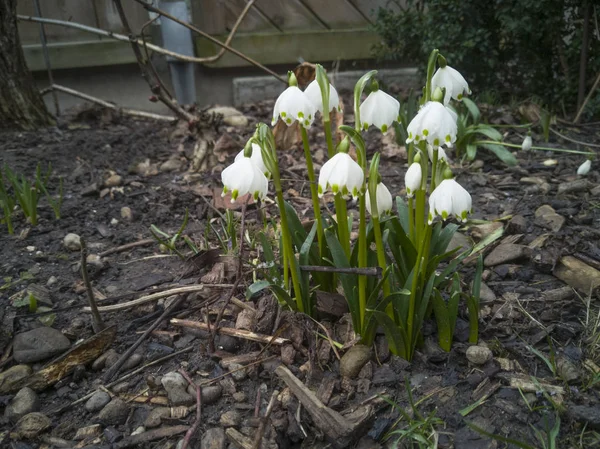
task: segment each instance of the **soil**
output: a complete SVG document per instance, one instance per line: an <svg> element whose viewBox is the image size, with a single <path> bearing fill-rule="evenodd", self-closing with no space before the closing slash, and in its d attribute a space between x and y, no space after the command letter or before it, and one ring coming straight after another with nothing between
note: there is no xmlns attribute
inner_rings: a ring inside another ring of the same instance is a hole
<svg viewBox="0 0 600 449"><path fill-rule="evenodd" d="M468 331L466 313L459 318L452 352L446 354L437 345L434 323L425 323L424 342L412 364L388 353L384 336L378 336L376 354L353 380L340 377L339 361L324 340L316 340L317 325L304 317L281 310L270 296L259 295L248 300L259 313L253 331L290 339L294 345L266 344L218 335L211 349L209 333L164 322L134 351L142 356L141 365L189 346L192 350L144 369L111 393L117 396L138 395L146 402L131 401L126 421L105 425L96 440L86 440L77 447L111 447L129 436L157 405L148 399L166 395L155 378L182 368L198 382L213 378L223 392L213 403L202 405L200 424L190 447L225 447L225 439L199 442L209 429L228 427L222 416L234 410L239 415L232 427L253 439L273 392L286 387L274 369L282 362L331 409L344 412L369 403L376 408L375 417L354 436L349 448L412 447L408 442L394 443L401 434L389 435L390 431L408 431L409 425L434 420L438 448L475 448L517 447L470 430L466 422L534 447L543 447L535 433L549 432L560 418L557 448L600 448L600 373L600 327L597 290L587 295L569 288L553 274L564 256L575 255L596 268L600 265L600 175L594 166L582 190L558 195L559 186L578 179L575 173L584 156L549 152L517 152L519 166L509 168L481 149L474 163L453 163L457 180L473 194L474 219L503 224L505 234L486 250L487 255L498 242L528 245L527 254L520 259L485 268L484 279L491 292L481 304L479 344L491 348L494 358L480 366L466 358ZM168 286L222 284L227 286L188 295L173 315L199 322L215 319L235 280L237 258L218 257L227 254L215 234L225 237L220 216L224 212L219 174L253 132L256 121L269 121L271 103L248 106L241 111L250 119L246 128L219 125L218 164L208 173L196 174L185 172L193 143L169 124L111 116L96 108L67 117L55 128L33 132L5 132L0 135L2 162L18 173L33 176L38 163L53 166L48 188L55 193L60 176L64 183L64 201L58 221L43 197L40 201L38 226L30 226L18 210L14 215L15 235L8 235L4 226L0 230L1 259L0 306L5 334L14 335L43 325L40 316L55 320L50 324L75 343L94 336L91 316L81 310L88 302L80 271L80 252L67 250L62 241L69 232L85 238L89 253L97 255L129 243L151 239L151 225L173 236L189 213L185 234L205 255L181 259L154 241L109 254L88 265L90 281L101 306L121 303ZM103 370L94 370L89 364L39 392L41 411L53 421L48 432L10 447L61 447L58 443L76 445L73 440L78 429L98 422L96 413L71 403L106 385ZM322 427L289 395L273 409L262 447L339 447L323 440ZM103 315L104 321L118 330L110 348L122 355L173 301L169 298ZM406 159L404 149L376 131L367 132L369 151L382 150L383 179L395 196L402 190ZM305 219L311 215L300 148L280 155L289 199ZM25 306L15 307L23 291L34 291L55 314L35 315ZM600 146L600 126L571 127L560 127L568 136ZM566 220L560 230L550 230L534 214L541 205L549 205ZM245 376L231 377L219 361L250 354L242 364L268 359L248 366ZM252 281L251 260L257 256L255 243L244 258L244 277L234 296L243 302L245 289ZM0 339L0 372L16 365L11 356L11 338ZM135 447L172 448L183 437L182 433L139 444ZM236 328L242 309L230 303L223 313L222 327ZM325 152L318 126L310 131L317 168L323 161ZM491 120L516 122L517 115L504 106L487 111ZM478 242L490 230L473 221L460 232ZM164 419L162 426L193 425L196 414L193 403L187 417ZM260 223L255 205L249 205L245 222L250 236ZM342 344L352 340L342 333L342 321L322 321ZM587 148L568 140L553 140L547 145L579 150ZM532 385L532 375L540 383L531 390L514 388L516 378ZM15 444L20 438L0 433L1 444ZM187 256L191 251L180 239L177 248ZM466 279L472 278L473 264L464 267ZM398 406L393 407L379 399L385 394ZM0 410L11 400L11 395L0 398ZM398 407L409 414L411 423L398 412ZM44 365L32 364L34 372ZM15 426L5 420L6 430Z"/></svg>

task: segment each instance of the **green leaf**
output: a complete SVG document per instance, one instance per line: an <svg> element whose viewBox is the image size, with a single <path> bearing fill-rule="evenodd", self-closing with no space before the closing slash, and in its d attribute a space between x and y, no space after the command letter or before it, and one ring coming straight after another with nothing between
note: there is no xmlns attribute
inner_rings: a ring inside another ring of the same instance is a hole
<svg viewBox="0 0 600 449"><path fill-rule="evenodd" d="M483 134L492 140L498 141L498 142L502 141L502 134L496 129L489 125L487 125L481 124L483 125L479 125L474 129L479 133Z"/></svg>
<svg viewBox="0 0 600 449"><path fill-rule="evenodd" d="M387 314L378 310L372 310L372 314L382 327L386 335L390 351L394 354L405 357L407 352L406 343L406 334L401 331L401 330Z"/></svg>
<svg viewBox="0 0 600 449"><path fill-rule="evenodd" d="M49 314L39 316L38 319L42 324L49 327L52 326L56 319L56 313L47 313ZM44 306L42 306L37 309L37 312L48 312L52 310L52 308Z"/></svg>
<svg viewBox="0 0 600 449"><path fill-rule="evenodd" d="M517 166L518 162L514 155L505 147L501 145L489 144L482 144L483 147L489 150L495 154L502 162L509 166Z"/></svg>
<svg viewBox="0 0 600 449"><path fill-rule="evenodd" d="M477 146L473 144L467 144L466 147L466 152L468 160L474 160L476 156L477 150Z"/></svg>
<svg viewBox="0 0 600 449"><path fill-rule="evenodd" d="M474 122L477 123L479 122L481 115L480 111L476 104L471 100L468 98L464 97L462 100L464 105L466 106L473 119Z"/></svg>

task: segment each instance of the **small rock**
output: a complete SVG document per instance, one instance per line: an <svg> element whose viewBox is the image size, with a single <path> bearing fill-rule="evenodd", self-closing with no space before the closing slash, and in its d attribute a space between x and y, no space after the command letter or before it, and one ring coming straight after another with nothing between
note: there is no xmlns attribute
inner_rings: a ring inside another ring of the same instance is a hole
<svg viewBox="0 0 600 449"><path fill-rule="evenodd" d="M50 287L56 284L58 281L57 277L53 276L50 276L47 281L46 286L49 287Z"/></svg>
<svg viewBox="0 0 600 449"><path fill-rule="evenodd" d="M484 282L481 282L480 289L480 301L483 303L491 303L495 301L496 300L496 296L492 289Z"/></svg>
<svg viewBox="0 0 600 449"><path fill-rule="evenodd" d="M476 239L481 240L485 238L499 229L503 228L503 224L500 222L495 221L495 222L484 223L484 224L474 226L471 231L471 235Z"/></svg>
<svg viewBox="0 0 600 449"><path fill-rule="evenodd" d="M22 417L17 423L13 432L22 438L29 439L34 438L50 427L51 423L50 418L43 414L38 412L33 412Z"/></svg>
<svg viewBox="0 0 600 449"><path fill-rule="evenodd" d="M106 406L111 400L110 395L104 391L98 389L88 400L85 404L85 409L89 412L96 412L100 410Z"/></svg>
<svg viewBox="0 0 600 449"><path fill-rule="evenodd" d="M138 426L131 434L131 436L138 435L146 431L146 428L143 426Z"/></svg>
<svg viewBox="0 0 600 449"><path fill-rule="evenodd" d="M23 380L28 377L32 373L32 369L28 365L24 365L16 365L0 373L0 394L6 394L11 392L18 388L18 385L22 384Z"/></svg>
<svg viewBox="0 0 600 449"><path fill-rule="evenodd" d="M541 205L535 212L535 223L540 226L544 227L553 231L554 232L559 232L566 220L564 217L556 213L556 211L549 205Z"/></svg>
<svg viewBox="0 0 600 449"><path fill-rule="evenodd" d="M24 416L30 413L39 411L40 403L38 396L30 387L24 387L17 393L6 408L4 415L10 422L16 422Z"/></svg>
<svg viewBox="0 0 600 449"><path fill-rule="evenodd" d="M121 208L120 213L121 218L122 218L127 221L131 222L133 219L133 213L130 207L126 206L125 206Z"/></svg>
<svg viewBox="0 0 600 449"><path fill-rule="evenodd" d="M99 412L98 419L105 425L116 425L123 424L126 420L129 414L129 405L122 400L115 397Z"/></svg>
<svg viewBox="0 0 600 449"><path fill-rule="evenodd" d="M256 322L256 318L257 312L247 309L243 309L238 315L236 320L235 329L243 329L252 331L255 327Z"/></svg>
<svg viewBox="0 0 600 449"><path fill-rule="evenodd" d="M553 272L554 276L555 276L572 287L587 295L594 290L600 285L600 271L588 265L576 258L571 256L565 256L560 259Z"/></svg>
<svg viewBox="0 0 600 449"><path fill-rule="evenodd" d="M95 254L89 254L86 258L86 262L88 266L90 266L99 271L103 270L106 266L106 265L104 261L99 255Z"/></svg>
<svg viewBox="0 0 600 449"><path fill-rule="evenodd" d="M117 354L117 357L118 356L117 352L113 349L109 349L109 350L105 352L101 355L93 362L92 366L92 370L97 371L101 370L105 367L106 363L106 360L113 354Z"/></svg>
<svg viewBox="0 0 600 449"><path fill-rule="evenodd" d="M225 431L221 428L212 428L207 430L206 430L201 439L200 449L225 449L227 444L225 435Z"/></svg>
<svg viewBox="0 0 600 449"><path fill-rule="evenodd" d="M170 354L174 352L173 348L154 342L152 342L147 346L145 356L147 361L151 362Z"/></svg>
<svg viewBox="0 0 600 449"><path fill-rule="evenodd" d="M559 184L558 189L558 195L572 193L587 191L590 185L590 183L585 179L578 179L570 182L566 182Z"/></svg>
<svg viewBox="0 0 600 449"><path fill-rule="evenodd" d="M104 187L114 187L118 186L122 184L122 177L117 174L113 174L107 178L104 183Z"/></svg>
<svg viewBox="0 0 600 449"><path fill-rule="evenodd" d="M507 232L510 234L524 234L527 230L528 224L526 218L521 215L514 215L508 223L507 228Z"/></svg>
<svg viewBox="0 0 600 449"><path fill-rule="evenodd" d="M141 363L143 359L142 355L138 353L134 353L126 360L122 368L123 372L131 369L137 366Z"/></svg>
<svg viewBox="0 0 600 449"><path fill-rule="evenodd" d="M118 352L114 351L108 351L108 354L105 360L104 368L108 368L107 369L111 367L117 363L121 356Z"/></svg>
<svg viewBox="0 0 600 449"><path fill-rule="evenodd" d="M243 113L232 107L226 106L215 106L215 107L208 109L206 113L223 114L223 122L227 125L241 128L245 128L248 124L248 118L243 115Z"/></svg>
<svg viewBox="0 0 600 449"><path fill-rule="evenodd" d="M114 443L119 440L123 437L123 434L119 431L113 426L107 426L103 431L103 435L105 440L110 444Z"/></svg>
<svg viewBox="0 0 600 449"><path fill-rule="evenodd" d="M465 251L472 248L473 244L470 238L459 232L455 232L452 237L449 243L446 251L451 251L459 247L458 253Z"/></svg>
<svg viewBox="0 0 600 449"><path fill-rule="evenodd" d="M88 439L92 439L100 436L102 432L102 428L100 424L96 424L84 427L77 430L76 434L73 439L77 441Z"/></svg>
<svg viewBox="0 0 600 449"><path fill-rule="evenodd" d="M174 406L183 405L191 405L196 402L195 397L191 395L186 391L188 384L184 377L179 372L169 372L162 377L161 382L167 393L170 404Z"/></svg>
<svg viewBox="0 0 600 449"><path fill-rule="evenodd" d="M116 226L119 222L116 218L112 218L110 222L110 223L112 226Z"/></svg>
<svg viewBox="0 0 600 449"><path fill-rule="evenodd" d="M220 420L220 425L223 427L233 427L238 426L241 422L241 416L239 410L229 410L221 415Z"/></svg>
<svg viewBox="0 0 600 449"><path fill-rule="evenodd" d="M235 353L239 348L239 342L237 338L228 335L224 335L218 334L215 339L215 344L218 348L228 352Z"/></svg>
<svg viewBox="0 0 600 449"><path fill-rule="evenodd" d="M568 383L572 383L578 381L581 376L580 372L573 362L564 357L559 357L556 363L557 373L561 379Z"/></svg>
<svg viewBox="0 0 600 449"><path fill-rule="evenodd" d="M340 361L340 373L343 377L356 378L362 368L371 358L371 349L367 346L358 344L350 348L342 357Z"/></svg>
<svg viewBox="0 0 600 449"><path fill-rule="evenodd" d="M589 427L599 431L600 427L600 408L597 403L594 405L569 405L567 408L567 414L571 416L571 418L578 422L587 423Z"/></svg>
<svg viewBox="0 0 600 449"><path fill-rule="evenodd" d="M13 348L13 359L19 363L30 363L44 360L60 354L71 348L70 340L58 330L44 326L29 331L18 334L15 336Z"/></svg>
<svg viewBox="0 0 600 449"><path fill-rule="evenodd" d="M231 363L229 366L229 370L233 379L238 382L242 381L246 378L247 374L247 372L244 366L244 365L239 364L235 363Z"/></svg>
<svg viewBox="0 0 600 449"><path fill-rule="evenodd" d="M242 391L238 391L232 395L233 398L236 402L241 403L246 402L247 398L247 397L246 393Z"/></svg>
<svg viewBox="0 0 600 449"><path fill-rule="evenodd" d="M81 244L80 237L78 234L72 233L68 233L63 240L64 247L71 251L80 251L81 249Z"/></svg>
<svg viewBox="0 0 600 449"><path fill-rule="evenodd" d="M158 407L153 409L148 415L144 422L144 426L148 428L154 428L160 426L162 422L162 419L170 417L170 409L167 407Z"/></svg>
<svg viewBox="0 0 600 449"><path fill-rule="evenodd" d="M472 363L476 365L482 365L492 359L493 355L492 351L488 347L481 346L475 345L477 346L471 346L467 349L466 354L467 359Z"/></svg>
<svg viewBox="0 0 600 449"><path fill-rule="evenodd" d="M497 246L484 260L484 265L487 267L499 265L521 259L529 255L529 249L527 246L510 243L504 243Z"/></svg>
<svg viewBox="0 0 600 449"><path fill-rule="evenodd" d="M218 401L222 394L222 387L219 385L210 385L201 388L201 394L202 404L210 405Z"/></svg>
<svg viewBox="0 0 600 449"><path fill-rule="evenodd" d="M166 172L181 171L183 167L183 162L177 157L172 157L169 159L161 164L159 170L162 172Z"/></svg>

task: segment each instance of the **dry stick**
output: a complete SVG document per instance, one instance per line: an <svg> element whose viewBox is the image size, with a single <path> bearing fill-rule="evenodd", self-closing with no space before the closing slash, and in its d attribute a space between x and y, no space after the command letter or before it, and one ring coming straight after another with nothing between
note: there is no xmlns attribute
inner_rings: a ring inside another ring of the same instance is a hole
<svg viewBox="0 0 600 449"><path fill-rule="evenodd" d="M52 69L49 56L46 36L44 24L40 22L39 26L40 32L39 31L40 40L42 47L44 59L47 71L48 78L50 85L54 85ZM59 104L58 97L55 91L53 91L53 99L57 118L60 115L60 109ZM33 0L33 4L35 13L39 16L41 16L41 10L39 0Z"/></svg>
<svg viewBox="0 0 600 449"><path fill-rule="evenodd" d="M174 96L164 83L161 78L156 69L152 61L151 55L149 54L147 42L145 32L145 28L160 18L157 14L153 19L148 20L142 27L140 31L140 35L143 43L144 52L146 56L146 60L155 78L159 82L160 87L171 100L173 100Z"/></svg>
<svg viewBox="0 0 600 449"><path fill-rule="evenodd" d="M187 447L191 438L197 430L200 424L201 420L201 390L200 386L196 385L191 378L187 372L182 368L179 371L188 382L192 386L196 389L196 419L191 427L187 431L182 443L182 449L187 449Z"/></svg>
<svg viewBox="0 0 600 449"><path fill-rule="evenodd" d="M101 257L105 257L112 254L126 251L130 249L142 246L146 246L152 244L156 242L156 240L149 238L126 244L113 248L107 250L98 254Z"/></svg>
<svg viewBox="0 0 600 449"><path fill-rule="evenodd" d="M574 120L574 123L578 123L584 110L592 96L595 91L600 83L600 73L598 73L598 75L593 85L584 101L579 110Z"/></svg>
<svg viewBox="0 0 600 449"><path fill-rule="evenodd" d="M273 344L280 345L291 342L289 339L278 337L274 338L268 335L260 334L242 329L220 327L215 331L221 334L254 341L265 344ZM172 325L200 329L206 331L210 329L215 329L216 325L210 326L201 322L173 318L169 321Z"/></svg>
<svg viewBox="0 0 600 449"><path fill-rule="evenodd" d="M213 43L221 47L260 69L268 73L287 85L288 81L287 80L253 59L245 55L239 51L213 37L194 26L171 15L147 3L143 0L132 0L140 4L147 10L163 16L185 27L207 39ZM120 2L120 0L115 0L115 2Z"/></svg>
<svg viewBox="0 0 600 449"><path fill-rule="evenodd" d="M105 388L110 388L138 374L147 368L161 363L179 355L189 352L194 349L195 345L191 345L181 350L165 356L154 361L150 362L139 368L106 385ZM96 390L54 411L50 411L48 414L54 415L62 412L74 406L86 401L95 394Z"/></svg>
<svg viewBox="0 0 600 449"><path fill-rule="evenodd" d="M123 365L140 345L146 340L153 330L155 330L183 301L186 297L182 296L168 306L156 320L136 341L126 352L122 354L116 363L114 364L104 373L103 378L104 382L110 381L119 371Z"/></svg>
<svg viewBox="0 0 600 449"><path fill-rule="evenodd" d="M242 206L241 215L240 234L238 260L238 268L235 281L216 318L214 327L212 329L209 341L209 349L211 353L215 351L214 341L225 309L234 295L243 277L243 257L245 226L245 218L247 206L250 197L248 197Z"/></svg>
<svg viewBox="0 0 600 449"><path fill-rule="evenodd" d="M93 329L96 334L102 331L106 327L99 312L88 275L87 268L87 247L84 239L80 237L81 253L81 271L89 302L92 315L92 323Z"/></svg>
<svg viewBox="0 0 600 449"><path fill-rule="evenodd" d="M176 117L135 110L126 108L121 108L112 103L72 89L61 85L53 84L40 92L43 95L51 91L59 91L100 105L107 108L118 111L124 114L143 118L147 118L164 121L177 121Z"/></svg>
<svg viewBox="0 0 600 449"><path fill-rule="evenodd" d="M271 413L277 400L277 395L278 397L279 393L276 389L272 395L266 410L265 415L260 421L260 423L255 435L253 443L253 449L259 449L262 438L265 432L267 423Z"/></svg>
<svg viewBox="0 0 600 449"><path fill-rule="evenodd" d="M303 265L299 267L301 271L309 271L326 272L348 274L354 274L370 276L377 277L381 277L382 273L381 267L376 267L356 268L358 267L341 268L330 266L323 266Z"/></svg>

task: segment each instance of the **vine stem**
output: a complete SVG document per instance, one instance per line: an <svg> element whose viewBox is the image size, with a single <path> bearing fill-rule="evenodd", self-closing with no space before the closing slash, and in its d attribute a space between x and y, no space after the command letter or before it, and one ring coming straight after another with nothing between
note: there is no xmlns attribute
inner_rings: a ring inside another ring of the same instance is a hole
<svg viewBox="0 0 600 449"><path fill-rule="evenodd" d="M314 169L307 130L302 126L301 128L304 152L310 185L311 196L315 219L317 223L317 235L319 251L319 255L323 256L324 244L324 235L320 206Z"/></svg>

